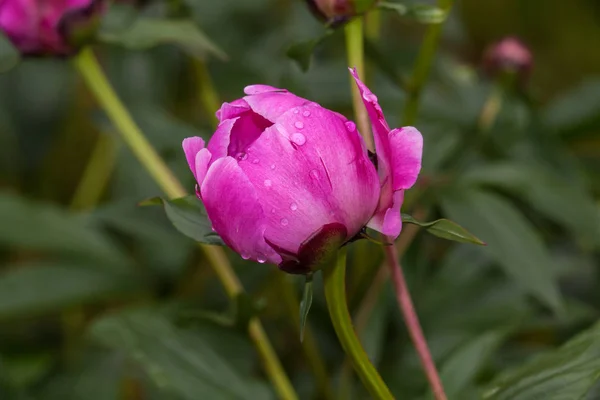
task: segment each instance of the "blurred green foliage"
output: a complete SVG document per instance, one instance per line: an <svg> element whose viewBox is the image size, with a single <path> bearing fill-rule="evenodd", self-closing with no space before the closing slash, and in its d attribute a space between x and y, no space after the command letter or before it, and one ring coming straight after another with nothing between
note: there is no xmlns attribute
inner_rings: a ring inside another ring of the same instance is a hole
<svg viewBox="0 0 600 400"><path fill-rule="evenodd" d="M445 24L442 45L423 96L417 125L425 139L423 171L403 210L424 220L451 218L488 244L486 248L448 242L420 231L404 256L403 264L420 318L450 399L598 399L598 364L600 289L600 3L593 0L462 0L453 10ZM241 323L231 323L231 308L222 288L193 242L175 230L159 207L136 207L139 202L162 193L122 142L67 60L29 59L0 76L0 398L8 400L218 399L267 399L275 397ZM98 54L114 85L146 135L191 192L194 186L179 144L186 136L210 137L212 117L202 106L203 85L194 63L204 57L221 101L239 97L245 84L262 83L284 87L351 117L351 98L341 31L334 32L315 47L310 68L305 74L284 54L291 44L318 38L325 30L299 0L187 0L184 4L152 2L139 11L150 22L173 14L174 4L203 30L186 36L187 46L167 32L137 51L110 44L97 45ZM350 246L349 295L352 311L371 306L360 331L369 355L398 399L428 399L427 385L387 282L370 294L383 255L374 243L360 242ZM249 295L242 303L261 301L262 307L246 307L259 314L301 399L321 398L298 336L298 311L284 301L275 267L251 263L229 254ZM372 42L367 77L391 124L398 127L406 95L402 84L412 67L425 27L394 12L381 13L381 33ZM483 47L505 35L518 35L531 47L535 62L529 82L518 90L502 90L498 115L486 125L481 122L482 109L494 92L492 81L480 71ZM329 322L319 275L315 277L315 297L308 320L333 385L350 399L368 398L359 382L344 372L344 357ZM111 144L98 156L108 182L97 205L77 211L70 205L100 137ZM133 29L129 17L112 13L113 23L129 41L145 27ZM302 279L286 276L300 294Z"/></svg>

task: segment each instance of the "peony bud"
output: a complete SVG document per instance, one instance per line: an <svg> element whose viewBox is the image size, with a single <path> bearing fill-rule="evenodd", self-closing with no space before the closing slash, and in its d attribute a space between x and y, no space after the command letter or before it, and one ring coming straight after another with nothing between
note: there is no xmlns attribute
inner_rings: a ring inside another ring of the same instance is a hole
<svg viewBox="0 0 600 400"><path fill-rule="evenodd" d="M223 105L217 113L220 124L207 146L200 137L184 139L183 147L188 163L198 183L198 195L202 200L215 230L230 247L247 259L277 264L288 273L307 274L317 269L341 246L356 236L366 225L394 238L399 235L401 228L400 208L403 200L403 191L414 184L421 167L422 135L413 127L390 130L375 97L352 70L372 122L377 150L377 169L371 160L355 124L339 114L284 90L264 85L253 85L245 88L245 97Z"/></svg>
<svg viewBox="0 0 600 400"><path fill-rule="evenodd" d="M484 69L492 76L497 76L500 74L515 74L521 79L528 75L533 63L533 58L531 53L527 46L517 38L513 37L507 37L489 46L484 55Z"/></svg>
<svg viewBox="0 0 600 400"><path fill-rule="evenodd" d="M105 8L105 0L0 0L0 28L23 55L38 56L50 55L55 56L64 56L73 54L93 37L99 25L100 18Z"/></svg>
<svg viewBox="0 0 600 400"><path fill-rule="evenodd" d="M307 3L312 12L320 19L334 24L342 22L353 16L361 14L365 12L369 9L375 6L378 0L307 0Z"/></svg>

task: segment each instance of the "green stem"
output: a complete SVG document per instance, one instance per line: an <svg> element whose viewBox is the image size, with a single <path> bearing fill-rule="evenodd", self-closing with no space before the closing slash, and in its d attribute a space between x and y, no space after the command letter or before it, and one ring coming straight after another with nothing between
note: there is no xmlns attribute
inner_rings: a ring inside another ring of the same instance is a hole
<svg viewBox="0 0 600 400"><path fill-rule="evenodd" d="M333 400L335 397L331 387L326 365L323 359L313 332L308 323L305 328L304 339L301 344L304 354L309 365L312 370L316 380L317 386L322 398L326 400ZM300 308L300 302L296 294L296 289L287 278L288 276L280 271L275 271L276 285L280 293L281 298L292 323L294 329L299 332L300 326L299 321L296 316Z"/></svg>
<svg viewBox="0 0 600 400"><path fill-rule="evenodd" d="M417 117L421 93L429 75L433 59L437 49L443 25L441 23L429 25L422 45L420 49L412 76L409 82L409 88L408 97L403 110L403 125L411 125L415 124ZM437 7L441 8L448 15L455 0L437 0Z"/></svg>
<svg viewBox="0 0 600 400"><path fill-rule="evenodd" d="M71 202L71 209L81 211L90 209L96 205L100 199L108 183L115 164L116 156L116 147L112 139L108 134L100 133L94 148L77 187Z"/></svg>
<svg viewBox="0 0 600 400"><path fill-rule="evenodd" d="M187 194L183 187L141 132L120 100L100 67L91 49L85 48L74 60L74 64L97 99L128 145L142 164L168 197L173 198L183 197ZM249 334L262 360L266 371L281 399L290 400L296 400L297 396L279 360L268 339L260 321L254 317L249 324ZM233 298L243 292L243 288L222 249L214 246L199 244L224 287L229 297Z"/></svg>
<svg viewBox="0 0 600 400"><path fill-rule="evenodd" d="M342 247L339 252L337 262L333 265L323 269L323 274L325 295L330 316L336 333L345 352L349 357L356 372L371 395L375 399L393 399L393 396L375 368L371 363L358 338L354 330L349 312L347 306L345 288L345 278L347 247Z"/></svg>
<svg viewBox="0 0 600 400"><path fill-rule="evenodd" d="M347 55L348 63L350 67L355 67L359 75L364 78L365 69L364 64L364 51L363 28L363 21L361 16L351 19L345 26L345 31ZM371 134L369 117L365 108L359 91L352 77L350 77L350 82L352 93L354 111L359 130L369 150L373 150L374 146Z"/></svg>
<svg viewBox="0 0 600 400"><path fill-rule="evenodd" d="M220 102L219 97L215 89L207 66L205 62L201 60L194 60L193 62L199 88L199 93L200 101L213 126L216 126L217 122L215 113L220 107Z"/></svg>

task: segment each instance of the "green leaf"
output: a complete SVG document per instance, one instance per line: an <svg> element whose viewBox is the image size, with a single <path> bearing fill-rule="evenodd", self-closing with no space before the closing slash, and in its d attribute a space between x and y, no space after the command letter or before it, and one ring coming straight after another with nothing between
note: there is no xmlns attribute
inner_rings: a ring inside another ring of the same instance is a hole
<svg viewBox="0 0 600 400"><path fill-rule="evenodd" d="M438 24L444 22L447 16L447 12L438 7L424 4L406 5L401 3L387 2L380 2L379 7L383 9L395 11L402 16L411 18L421 23L428 24Z"/></svg>
<svg viewBox="0 0 600 400"><path fill-rule="evenodd" d="M505 332L495 331L490 331L468 340L466 343L454 350L447 360L445 361L440 370L440 374L446 393L449 398L460 398L461 393L470 386L476 384L475 379L480 371L491 356L494 351L499 347L505 337Z"/></svg>
<svg viewBox="0 0 600 400"><path fill-rule="evenodd" d="M0 244L8 245L26 249L56 252L90 257L112 265L127 265L129 262L121 250L99 231L92 226L88 226L83 219L75 215L48 204L34 202L10 193L0 193Z"/></svg>
<svg viewBox="0 0 600 400"><path fill-rule="evenodd" d="M67 265L55 263L37 263L35 264L21 264L9 267L7 271L0 275L0 319L19 317L47 312L57 312L66 307L83 303L96 302L101 300L114 299L116 295L128 295L133 291L141 288L142 283L139 276L133 274L113 272L103 268L91 268L80 265Z"/></svg>
<svg viewBox="0 0 600 400"><path fill-rule="evenodd" d="M439 219L435 221L423 223L416 220L411 216L407 214L402 214L402 222L417 225L426 229L430 233L441 238L464 243L469 243L481 245L486 245L486 243L482 241L469 232L467 230L456 223L447 219Z"/></svg>
<svg viewBox="0 0 600 400"><path fill-rule="evenodd" d="M185 19L164 19L145 17L138 17L125 29L110 30L105 29L100 32L99 36L102 41L113 44L117 44L130 49L138 50L151 48L163 44L173 44L192 56L200 58L206 58L209 54L223 60L227 59L226 54L211 41L200 29L193 21Z"/></svg>
<svg viewBox="0 0 600 400"><path fill-rule="evenodd" d="M519 162L507 162L480 166L467 172L460 180L467 185L487 185L502 188L527 201L531 207L546 215L550 219L559 223L579 237L586 246L600 245L600 216L592 196L579 185L567 181L551 171L537 166Z"/></svg>
<svg viewBox="0 0 600 400"><path fill-rule="evenodd" d="M550 400L568 400L584 399L593 386L600 380L600 322L590 329L581 333L558 349L535 357L522 366L504 373L496 380L484 394L484 400L535 400L539 399Z"/></svg>
<svg viewBox="0 0 600 400"><path fill-rule="evenodd" d="M313 53L316 47L325 39L333 33L333 30L326 30L322 35L316 38L305 41L292 44L286 51L286 56L296 62L302 71L304 72L308 71Z"/></svg>
<svg viewBox="0 0 600 400"><path fill-rule="evenodd" d="M217 233L212 231L212 226L201 201L195 196L192 195L173 200L168 200L157 197L141 202L140 206L163 205L167 216L176 229L185 235L198 242L215 245L225 245Z"/></svg>
<svg viewBox="0 0 600 400"><path fill-rule="evenodd" d="M1 31L0 34L0 73L7 71L15 66L20 60L20 56L18 51L6 37Z"/></svg>
<svg viewBox="0 0 600 400"><path fill-rule="evenodd" d="M496 195L483 191L471 189L460 189L443 196L441 204L443 209L447 215L465 225L468 229L480 232L486 237L488 245L484 250L522 287L552 309L555 313L560 314L564 308L553 270L553 261L544 244L530 223L524 218L520 212L504 199Z"/></svg>
<svg viewBox="0 0 600 400"><path fill-rule="evenodd" d="M313 278L312 274L307 274L304 286L303 293L300 305L300 341L302 342L304 338L304 333L306 325L308 314L312 305L313 299Z"/></svg>
<svg viewBox="0 0 600 400"><path fill-rule="evenodd" d="M145 310L139 310L105 317L93 324L91 334L93 338L108 347L125 352L146 373L156 386L163 391L166 395L179 396L183 399L196 400L201 398L212 399L253 399L252 387L246 379L241 376L203 340L189 332L178 329L161 316Z"/></svg>

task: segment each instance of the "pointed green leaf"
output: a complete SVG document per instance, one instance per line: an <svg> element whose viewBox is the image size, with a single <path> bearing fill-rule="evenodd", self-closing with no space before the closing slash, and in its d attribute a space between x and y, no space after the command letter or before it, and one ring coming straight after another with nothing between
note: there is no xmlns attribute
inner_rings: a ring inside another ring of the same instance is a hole
<svg viewBox="0 0 600 400"><path fill-rule="evenodd" d="M482 233L486 237L488 245L484 250L495 261L522 287L552 309L555 313L560 314L564 308L554 273L553 261L544 244L533 227L513 205L497 195L480 190L468 189L460 189L446 194L442 199L441 205L445 213L454 219L459 221L469 229Z"/></svg>
<svg viewBox="0 0 600 400"><path fill-rule="evenodd" d="M129 261L121 249L117 246L105 235L78 215L72 214L53 205L37 202L9 193L1 193L0 201L0 244L26 249L50 252L96 259L109 266L128 265Z"/></svg>
<svg viewBox="0 0 600 400"><path fill-rule="evenodd" d="M227 58L226 54L213 43L200 29L193 21L185 19L164 19L145 17L138 17L125 29L112 30L106 29L102 30L99 35L100 40L108 43L120 45L127 48L141 50L164 44L173 44L192 56L200 58L206 58L209 54L223 60Z"/></svg>
<svg viewBox="0 0 600 400"><path fill-rule="evenodd" d="M313 299L313 278L312 274L307 274L305 282L303 292L303 294L300 305L300 341L302 342L304 338L304 334L307 320L308 314L312 305Z"/></svg>
<svg viewBox="0 0 600 400"><path fill-rule="evenodd" d="M134 291L142 288L143 282L138 275L128 272L119 272L111 271L105 268L94 268L84 265L67 265L55 262L51 263L20 264L9 269L0 275L0 319L4 319L42 313L57 312L66 307L102 300L115 299L117 295L129 295Z"/></svg>
<svg viewBox="0 0 600 400"><path fill-rule="evenodd" d="M308 71L313 53L317 45L318 45L326 38L333 33L333 30L326 30L322 35L316 38L305 41L292 44L286 51L286 56L296 62L302 71L304 72Z"/></svg>
<svg viewBox="0 0 600 400"><path fill-rule="evenodd" d="M482 241L462 227L456 223L447 219L439 219L435 221L423 223L416 220L411 216L407 214L402 214L402 222L407 223L414 224L424 228L430 233L441 238L442 238L463 243L470 243L480 245L486 245L486 243Z"/></svg>
<svg viewBox="0 0 600 400"><path fill-rule="evenodd" d="M391 2L379 2L379 7L383 9L395 11L402 16L411 18L421 23L428 24L438 24L444 22L447 16L447 12L438 7L424 4L406 5L406 4Z"/></svg>
<svg viewBox="0 0 600 400"><path fill-rule="evenodd" d="M504 373L496 380L484 394L483 398L487 400L536 400L541 399L548 400L585 399L592 388L600 379L600 322L590 329L578 335L556 350L537 356L522 366Z"/></svg>
<svg viewBox="0 0 600 400"><path fill-rule="evenodd" d="M256 392L247 377L240 374L230 365L230 360L225 359L204 340L193 332L177 328L162 316L150 310L136 310L109 315L97 320L91 327L91 337L105 346L122 352L129 356L133 363L146 373L151 380L164 394L159 398L175 398L188 400L207 399L255 399Z"/></svg>
<svg viewBox="0 0 600 400"><path fill-rule="evenodd" d="M11 43L1 31L0 34L0 73L7 71L15 66L19 62L20 56L18 51Z"/></svg>
<svg viewBox="0 0 600 400"><path fill-rule="evenodd" d="M218 245L225 245L217 233L212 231L212 225L209 220L202 202L194 195L190 195L185 197L173 200L168 200L157 197L138 203L142 206L163 205L167 216L176 229L185 235L198 242L207 244Z"/></svg>

